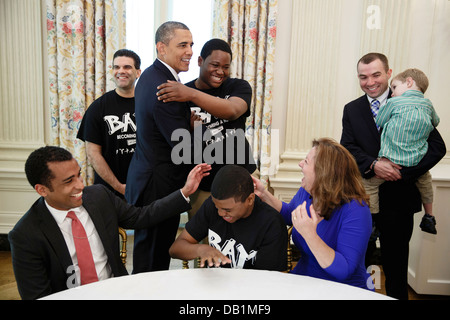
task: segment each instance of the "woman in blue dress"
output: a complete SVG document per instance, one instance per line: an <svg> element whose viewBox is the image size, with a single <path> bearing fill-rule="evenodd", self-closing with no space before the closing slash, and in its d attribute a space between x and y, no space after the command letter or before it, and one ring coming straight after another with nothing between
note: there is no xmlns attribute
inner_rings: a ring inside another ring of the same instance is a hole
<svg viewBox="0 0 450 320"><path fill-rule="evenodd" d="M313 146L306 158L299 163L303 176L300 189L289 203L282 202L267 191L259 180L254 178L255 192L259 197L280 212L287 225L294 225L292 236L293 242L300 251L301 256L299 261L291 272L295 274L304 275L339 282L363 288L373 290L374 286L364 264L366 250L372 227L371 215L368 206L368 197L362 184L359 170L353 156L337 142L331 139L325 138L313 141Z"/></svg>

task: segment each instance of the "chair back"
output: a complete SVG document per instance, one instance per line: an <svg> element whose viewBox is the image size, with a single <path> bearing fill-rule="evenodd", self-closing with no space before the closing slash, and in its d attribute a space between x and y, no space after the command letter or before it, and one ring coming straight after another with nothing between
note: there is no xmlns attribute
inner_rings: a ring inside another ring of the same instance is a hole
<svg viewBox="0 0 450 320"><path fill-rule="evenodd" d="M121 245L120 256L123 264L126 265L127 253L127 235L125 229L119 227L119 234L121 238Z"/></svg>
<svg viewBox="0 0 450 320"><path fill-rule="evenodd" d="M290 226L288 230L288 234L287 253L287 272L291 271L293 268L293 261L292 252L291 239L293 228L293 226Z"/></svg>

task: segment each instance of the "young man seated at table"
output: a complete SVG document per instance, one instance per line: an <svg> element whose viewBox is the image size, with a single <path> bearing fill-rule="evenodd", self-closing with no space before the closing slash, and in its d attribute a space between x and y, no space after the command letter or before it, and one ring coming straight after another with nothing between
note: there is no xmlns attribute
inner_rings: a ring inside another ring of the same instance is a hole
<svg viewBox="0 0 450 320"><path fill-rule="evenodd" d="M186 227L172 245L169 252L173 258L188 260L200 257L200 266L238 268L282 271L286 270L287 254L287 231L282 219L278 212L255 195L253 181L249 173L246 169L236 165L227 165L219 170L215 177L211 186L211 196L206 200L193 218L187 223ZM209 244L199 244L206 236Z"/></svg>
<svg viewBox="0 0 450 320"><path fill-rule="evenodd" d="M62 148L49 146L38 149L31 153L25 164L25 172L29 182L41 197L34 203L30 209L20 220L9 234L9 239L11 246L13 267L19 292L23 299L35 299L70 288L113 277L123 276L128 274L119 256L119 226L127 229L146 228L190 209L188 197L195 192L202 178L207 175L206 171L210 170L210 166L205 164L198 165L191 171L183 188L142 208L132 206L113 194L108 188L101 184L85 187L81 177L80 167L70 152Z"/></svg>

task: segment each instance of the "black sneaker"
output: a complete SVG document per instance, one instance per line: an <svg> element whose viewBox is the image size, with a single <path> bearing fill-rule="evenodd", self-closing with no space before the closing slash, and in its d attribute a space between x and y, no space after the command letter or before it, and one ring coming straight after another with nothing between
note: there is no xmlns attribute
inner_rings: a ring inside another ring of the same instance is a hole
<svg viewBox="0 0 450 320"><path fill-rule="evenodd" d="M433 234L437 234L437 231L435 227L436 223L435 217L428 214L425 214L422 219L421 224L420 222L420 227L422 231Z"/></svg>

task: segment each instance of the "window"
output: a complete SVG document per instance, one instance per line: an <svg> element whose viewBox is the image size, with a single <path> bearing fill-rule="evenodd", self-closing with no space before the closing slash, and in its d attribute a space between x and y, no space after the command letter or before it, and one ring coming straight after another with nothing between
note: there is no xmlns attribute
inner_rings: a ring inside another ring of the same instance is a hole
<svg viewBox="0 0 450 320"><path fill-rule="evenodd" d="M213 0L127 0L127 48L136 52L140 57L142 61L141 69L144 70L153 63L156 58L156 51L154 41L154 35L158 26L166 21L172 20L181 22L187 25L191 31L194 40L193 55L188 72L180 73L181 82L185 83L198 77L199 70L197 61L204 43L210 39L212 35L212 24ZM166 19L161 19L165 16L169 17Z"/></svg>
<svg viewBox="0 0 450 320"><path fill-rule="evenodd" d="M126 3L126 34L127 48L136 52L141 57L141 69L143 70L152 64L155 58L154 49L154 18L154 11L155 1L151 0L128 0Z"/></svg>

